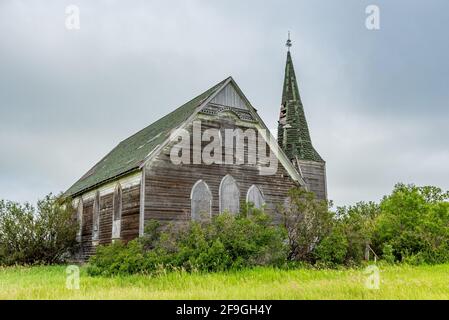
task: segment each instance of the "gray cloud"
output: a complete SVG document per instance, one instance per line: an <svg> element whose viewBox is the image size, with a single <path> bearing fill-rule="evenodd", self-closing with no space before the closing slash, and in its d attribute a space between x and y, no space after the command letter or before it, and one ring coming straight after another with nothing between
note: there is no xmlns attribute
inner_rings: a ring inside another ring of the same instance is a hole
<svg viewBox="0 0 449 320"><path fill-rule="evenodd" d="M120 141L154 121L228 75L232 75L272 129L276 128L284 70L286 30L291 30L294 42L292 53L313 140L320 154L327 160L329 196L339 205L364 200L377 200L400 181L449 187L449 152L447 147L449 104L449 45L446 40L449 23L449 3L445 1L299 1L188 1L6 1L0 1L0 198L34 201L48 192L64 190ZM365 7L373 2L381 7L381 31L368 31L365 27ZM64 25L65 7L73 3L81 9L81 31L67 31Z"/></svg>

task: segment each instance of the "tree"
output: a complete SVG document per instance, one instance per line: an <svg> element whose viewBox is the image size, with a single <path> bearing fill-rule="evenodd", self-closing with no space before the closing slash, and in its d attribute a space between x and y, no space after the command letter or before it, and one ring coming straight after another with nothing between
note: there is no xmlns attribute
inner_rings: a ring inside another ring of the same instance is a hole
<svg viewBox="0 0 449 320"><path fill-rule="evenodd" d="M75 219L74 210L71 204L71 200L50 194L46 196L43 200L38 201L36 208L27 203L21 204L15 202L0 200L0 264L6 265L19 264L30 264L41 263L50 264L62 261L73 253L77 245L76 236L78 225Z"/></svg>
<svg viewBox="0 0 449 320"><path fill-rule="evenodd" d="M380 213L379 205L373 202L359 202L352 206L337 208L335 224L338 224L344 235L347 246L346 255L344 261L347 264L355 263L356 264L360 263L364 258L365 250L367 245L372 245L372 239L375 226L375 222Z"/></svg>
<svg viewBox="0 0 449 320"><path fill-rule="evenodd" d="M440 188L428 186L422 187L411 185L397 184L391 195L384 197L380 205L381 213L376 222L375 235L375 243L378 248L382 248L386 244L391 245L396 260L417 263L423 262L430 263L441 263L449 261L449 192L443 192Z"/></svg>
<svg viewBox="0 0 449 320"><path fill-rule="evenodd" d="M282 223L287 231L288 238L288 242L290 250L288 257L290 260L305 261L311 262L313 259L313 251L323 238L325 238L331 231L333 219L333 214L329 210L329 206L327 201L319 200L315 198L315 194L307 191L301 188L292 188L288 193L288 197L285 204L278 208L282 218Z"/></svg>

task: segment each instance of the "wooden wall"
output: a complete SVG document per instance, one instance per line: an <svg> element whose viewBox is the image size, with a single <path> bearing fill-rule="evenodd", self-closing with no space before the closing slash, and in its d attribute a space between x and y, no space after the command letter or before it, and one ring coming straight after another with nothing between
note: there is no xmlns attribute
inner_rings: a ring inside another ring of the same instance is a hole
<svg viewBox="0 0 449 320"><path fill-rule="evenodd" d="M324 163L309 161L303 161L299 160L299 164L304 179L307 184L310 191L314 192L317 198L323 200L327 199L326 173L326 168Z"/></svg>
<svg viewBox="0 0 449 320"><path fill-rule="evenodd" d="M140 201L140 185L136 185L122 190L122 209L121 232L121 240L126 242L139 236L139 223ZM80 255L84 261L90 256L95 253L95 249L97 244L92 242L93 210L93 198L84 200L83 207L83 221L81 241L81 251ZM113 197L113 192L105 195L100 195L100 218L99 237L98 244L103 245L111 243L112 231Z"/></svg>
<svg viewBox="0 0 449 320"><path fill-rule="evenodd" d="M253 184L257 185L263 193L267 206L267 212L273 215L276 211L276 206L283 203L290 188L296 185L279 162L277 171L275 175L267 176L260 175L257 165L248 165L238 165L214 164L210 165L200 164L176 165L171 162L170 151L174 143L173 143L163 149L161 153L155 157L146 168L145 177L145 221L152 219L163 221L177 221L190 219L190 212L191 202L190 195L192 187L199 179L203 179L208 185L212 193L212 214L217 215L219 211L219 188L221 180L229 173L236 181L240 190L240 208L245 204L248 190ZM216 128L222 131L227 128L236 129L235 118L222 113L216 119L202 120L202 131L211 128ZM257 146L245 144L245 152ZM248 129L240 124L238 127L244 130ZM203 142L202 148L209 143ZM187 129L192 132L192 125ZM223 141L225 136L222 132ZM222 152L226 151L223 146Z"/></svg>
<svg viewBox="0 0 449 320"><path fill-rule="evenodd" d="M82 227L80 255L83 260L94 253L94 248L92 245L92 235L93 213L93 206L94 202L93 198L84 201L83 206L83 217L82 221L83 223Z"/></svg>
<svg viewBox="0 0 449 320"><path fill-rule="evenodd" d="M130 188L122 189L122 209L121 232L121 239L126 242L131 240L139 236L139 227L140 205L140 185L137 185ZM112 232L112 225L111 230Z"/></svg>
<svg viewBox="0 0 449 320"><path fill-rule="evenodd" d="M112 229L112 222L113 200L113 194L108 194L100 197L100 216L99 221L100 219L99 236L99 244L103 245L111 243Z"/></svg>
<svg viewBox="0 0 449 320"><path fill-rule="evenodd" d="M241 97L237 92L232 84L228 84L225 88L214 97L211 101L211 103L238 108L241 109L247 109L247 105L246 104Z"/></svg>

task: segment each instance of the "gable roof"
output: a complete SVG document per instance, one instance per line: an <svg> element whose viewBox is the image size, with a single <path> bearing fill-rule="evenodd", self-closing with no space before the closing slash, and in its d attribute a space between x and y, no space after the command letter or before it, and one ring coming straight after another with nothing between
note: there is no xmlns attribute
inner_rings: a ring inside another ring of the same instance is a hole
<svg viewBox="0 0 449 320"><path fill-rule="evenodd" d="M179 126L184 122L195 112L196 108L222 88L222 86L231 78L227 78L212 87L167 115L153 123L147 127L121 142L110 152L65 192L66 196L75 196L80 193L91 189L106 182L138 170L145 161L147 157L156 147L164 142L170 135L171 130Z"/></svg>

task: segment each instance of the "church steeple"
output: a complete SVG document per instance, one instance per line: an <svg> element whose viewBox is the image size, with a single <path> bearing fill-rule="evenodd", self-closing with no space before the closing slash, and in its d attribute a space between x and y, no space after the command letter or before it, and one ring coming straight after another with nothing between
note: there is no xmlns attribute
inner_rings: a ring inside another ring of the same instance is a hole
<svg viewBox="0 0 449 320"><path fill-rule="evenodd" d="M320 162L325 162L314 148L311 139L298 87L291 55L290 48L292 44L289 36L286 45L288 48L281 105L278 127L278 143L281 148L292 161L297 158L300 160L306 160Z"/></svg>

